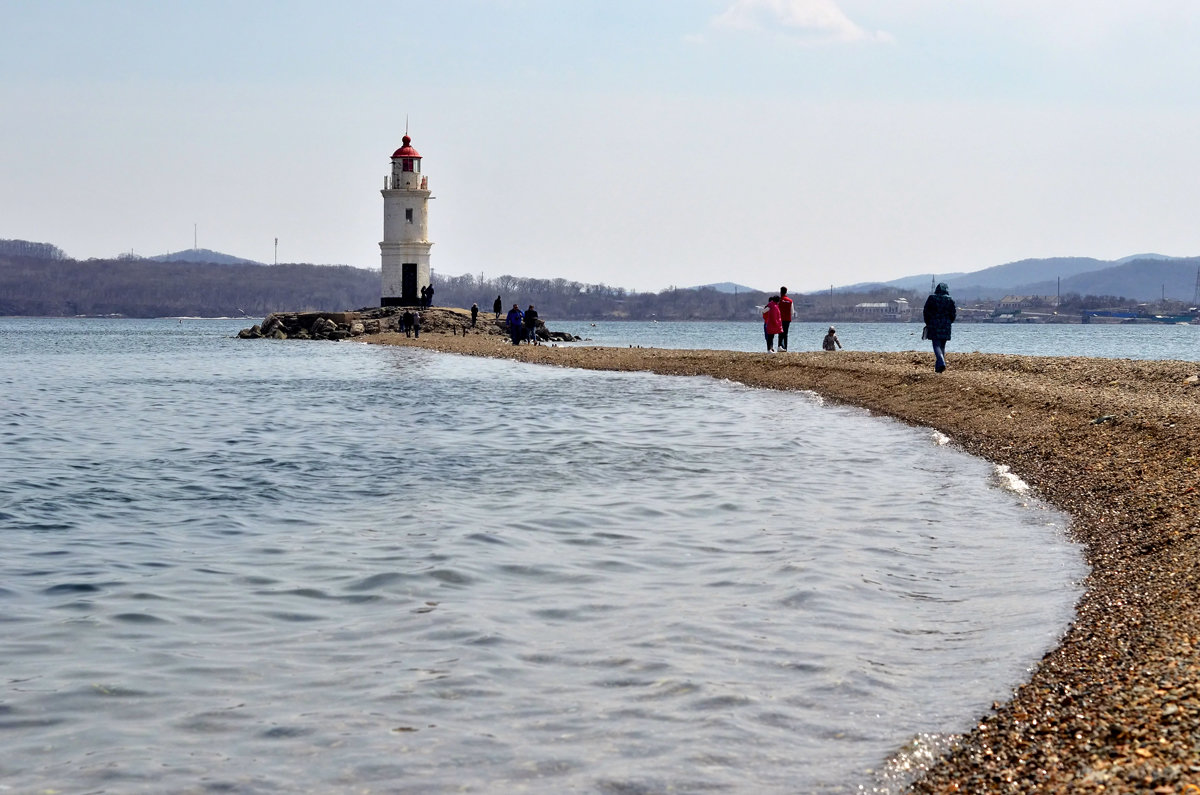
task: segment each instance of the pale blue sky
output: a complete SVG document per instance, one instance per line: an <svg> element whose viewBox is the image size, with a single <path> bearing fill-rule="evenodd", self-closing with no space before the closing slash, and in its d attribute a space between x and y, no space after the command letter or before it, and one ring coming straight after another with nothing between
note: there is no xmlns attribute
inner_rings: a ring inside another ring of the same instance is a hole
<svg viewBox="0 0 1200 795"><path fill-rule="evenodd" d="M1200 207L1200 3L1186 0L851 0L454 0L341 2L102 0L0 0L0 100L3 104L0 237L52 242L79 258L190 249L196 223L200 246L269 262L278 236L280 259L378 268L383 209L379 189L407 119L435 195L430 222L434 271L572 278L645 290L729 280L767 289L786 282L794 291L927 272L968 271L1027 257L1080 255L1109 259L1144 252L1196 256Z"/></svg>

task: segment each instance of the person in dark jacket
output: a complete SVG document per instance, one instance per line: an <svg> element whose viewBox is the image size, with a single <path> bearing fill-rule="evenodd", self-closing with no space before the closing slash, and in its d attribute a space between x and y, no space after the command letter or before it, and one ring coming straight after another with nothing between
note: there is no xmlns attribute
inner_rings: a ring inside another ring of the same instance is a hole
<svg viewBox="0 0 1200 795"><path fill-rule="evenodd" d="M473 303L470 311L471 313L471 327L474 328L476 327L477 319L479 312L479 308L477 303Z"/></svg>
<svg viewBox="0 0 1200 795"><path fill-rule="evenodd" d="M425 299L425 304L426 308L431 308L433 304L435 289L432 283L430 283L427 289Z"/></svg>
<svg viewBox="0 0 1200 795"><path fill-rule="evenodd" d="M506 316L506 323L513 345L519 345L525 333L524 324L524 317L518 305L514 303L511 309Z"/></svg>
<svg viewBox="0 0 1200 795"><path fill-rule="evenodd" d="M498 319L502 311L502 304L501 297L502 296L498 295L493 304L493 310L495 314L495 319Z"/></svg>
<svg viewBox="0 0 1200 795"><path fill-rule="evenodd" d="M529 305L524 314L524 321L527 341L531 344L536 344L537 340L536 334L537 326L538 314L533 305Z"/></svg>
<svg viewBox="0 0 1200 795"><path fill-rule="evenodd" d="M951 338L951 327L956 318L956 304L949 294L948 285L944 282L936 285L934 294L930 295L924 305L923 314L926 330L926 337L931 341L935 358L935 371L941 373L946 369L945 352L945 345Z"/></svg>

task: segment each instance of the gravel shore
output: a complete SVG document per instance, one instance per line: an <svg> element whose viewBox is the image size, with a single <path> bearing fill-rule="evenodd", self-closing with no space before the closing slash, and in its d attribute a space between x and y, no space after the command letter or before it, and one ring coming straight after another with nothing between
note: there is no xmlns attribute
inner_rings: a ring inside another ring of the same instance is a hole
<svg viewBox="0 0 1200 795"><path fill-rule="evenodd" d="M967 451L1008 466L1047 501L1073 516L1072 530L1092 569L1072 627L1007 702L997 704L911 790L920 793L1139 792L1200 794L1200 418L1200 363L951 353L948 372L935 376L931 353L753 353L629 348L513 346L494 337L429 335L418 340L382 334L370 341L578 368L712 376L763 388L812 390L825 397L941 431Z"/></svg>

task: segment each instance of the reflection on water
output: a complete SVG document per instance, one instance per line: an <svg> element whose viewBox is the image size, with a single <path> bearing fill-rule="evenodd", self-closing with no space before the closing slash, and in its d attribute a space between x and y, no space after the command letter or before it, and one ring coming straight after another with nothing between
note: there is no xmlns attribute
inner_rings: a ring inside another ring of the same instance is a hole
<svg viewBox="0 0 1200 795"><path fill-rule="evenodd" d="M664 791L842 792L885 785L870 772L919 733L959 729L1020 680L1068 621L1082 564L1062 536L1062 517L1002 487L988 464L937 444L931 433L796 395L753 390L708 379L583 372L346 344L243 342L226 338L237 322L0 321L5 363L0 379L0 438L8 468L0 482L0 597L6 695L0 703L0 782L15 789L146 791Z"/></svg>

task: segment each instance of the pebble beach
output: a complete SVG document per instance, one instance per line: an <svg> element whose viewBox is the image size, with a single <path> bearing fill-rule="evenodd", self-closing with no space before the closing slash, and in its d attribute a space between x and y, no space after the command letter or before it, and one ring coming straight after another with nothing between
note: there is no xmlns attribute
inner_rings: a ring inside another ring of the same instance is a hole
<svg viewBox="0 0 1200 795"><path fill-rule="evenodd" d="M947 373L934 374L932 353L815 352L778 354L636 348L513 346L496 335L426 335L418 339L382 333L369 341L564 367L714 377L761 388L814 391L821 396L942 432L967 451L1008 467L1045 500L1073 517L1071 533L1083 546L1091 570L1072 625L1007 702L998 703L910 788L916 793L1117 792L1200 793L1200 491L1200 363L951 353Z"/></svg>

